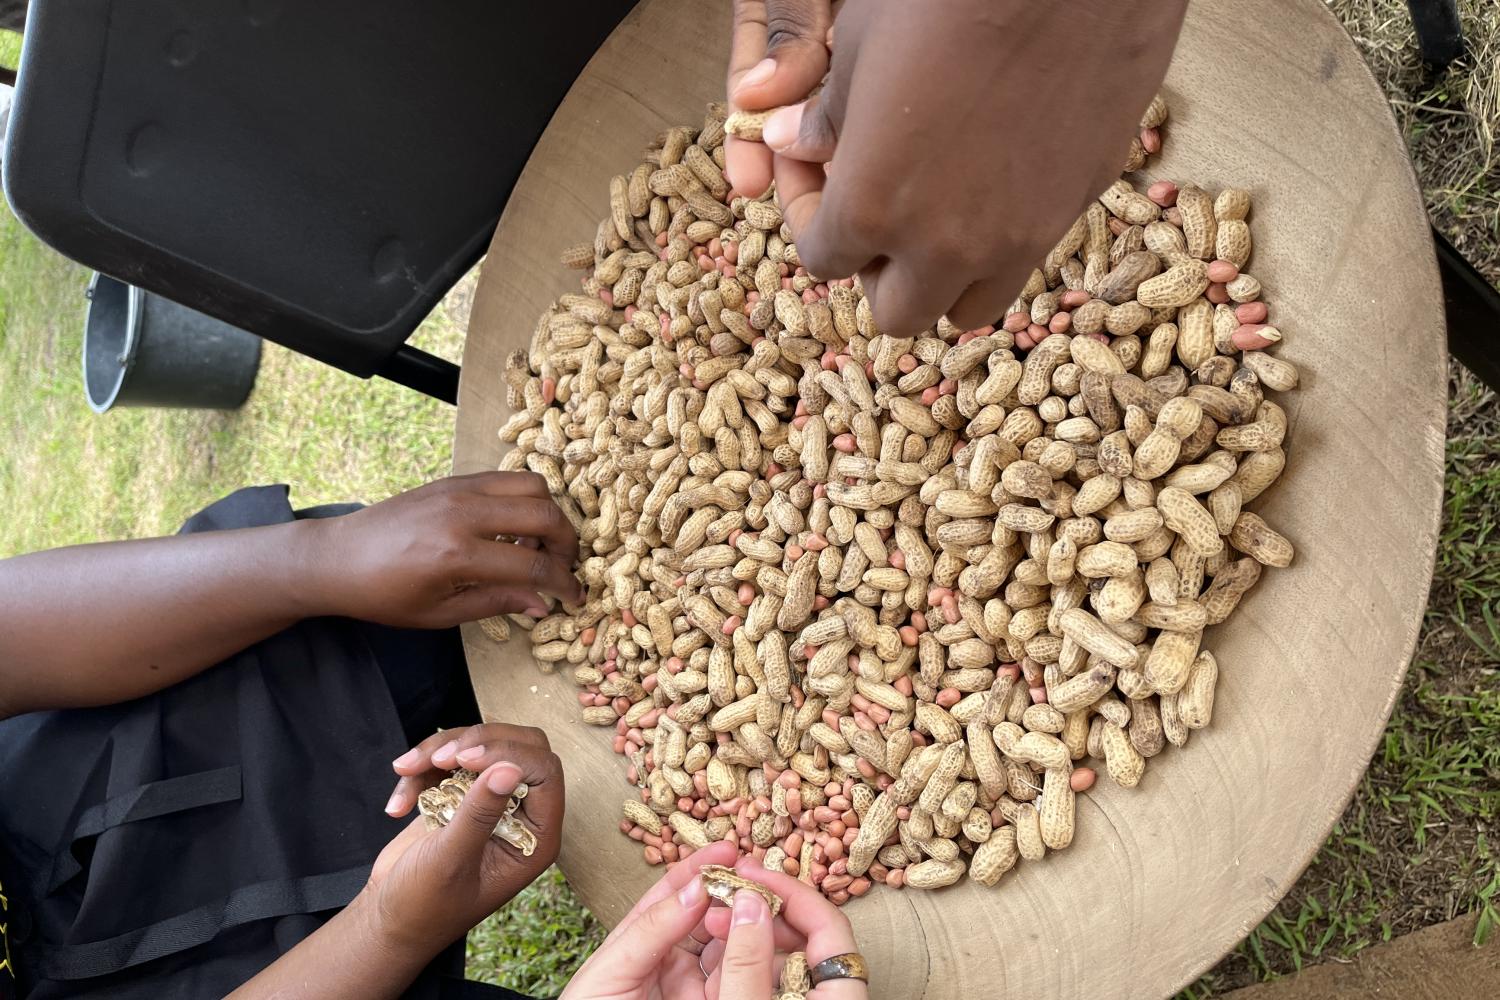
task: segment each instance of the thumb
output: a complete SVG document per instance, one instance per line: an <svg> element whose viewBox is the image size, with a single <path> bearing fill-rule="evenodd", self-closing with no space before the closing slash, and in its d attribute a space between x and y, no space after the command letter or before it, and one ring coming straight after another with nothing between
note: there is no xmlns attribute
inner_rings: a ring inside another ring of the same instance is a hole
<svg viewBox="0 0 1500 1000"><path fill-rule="evenodd" d="M775 154L810 163L828 163L833 159L838 139L838 127L830 115L829 93L825 91L799 104L782 108L768 119L763 130L763 141Z"/></svg>
<svg viewBox="0 0 1500 1000"><path fill-rule="evenodd" d="M765 900L757 892L741 891L734 895L730 929L720 967L720 1000L758 1000L772 993L773 962L776 950L770 912Z"/></svg>
<svg viewBox="0 0 1500 1000"><path fill-rule="evenodd" d="M764 0L766 55L761 61L743 73L734 83L730 96L734 105L753 110L765 109L796 102L806 98L827 73L829 65L828 35L832 20L830 0ZM737 4L742 12L757 5Z"/></svg>
<svg viewBox="0 0 1500 1000"><path fill-rule="evenodd" d="M501 761L490 766L474 781L464 797L457 815L445 829L452 850L478 857L487 845L497 825L503 817L510 797L522 780L523 772L521 767L509 761Z"/></svg>

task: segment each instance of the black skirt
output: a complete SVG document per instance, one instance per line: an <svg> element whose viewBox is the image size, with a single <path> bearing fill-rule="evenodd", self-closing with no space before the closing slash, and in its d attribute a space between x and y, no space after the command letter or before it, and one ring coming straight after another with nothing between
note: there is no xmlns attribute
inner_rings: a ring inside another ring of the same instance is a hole
<svg viewBox="0 0 1500 1000"><path fill-rule="evenodd" d="M222 996L242 984L319 927L361 890L376 855L404 824L381 811L394 785L390 761L439 726L478 722L456 632L409 632L341 619L305 621L170 689L117 706L28 714L0 723L0 853L8 864L9 937L23 998L106 997L123 1000ZM262 525L347 512L347 507L293 513L284 486L241 490L189 520L183 533ZM464 942L458 941L407 993L412 997L517 996L507 991L461 983Z"/></svg>

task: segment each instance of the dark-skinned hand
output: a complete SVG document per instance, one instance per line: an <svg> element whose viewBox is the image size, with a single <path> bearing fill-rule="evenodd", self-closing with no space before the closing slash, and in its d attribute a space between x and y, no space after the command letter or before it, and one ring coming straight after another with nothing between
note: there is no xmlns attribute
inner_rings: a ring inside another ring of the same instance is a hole
<svg viewBox="0 0 1500 1000"><path fill-rule="evenodd" d="M400 627L440 628L505 613L545 614L548 608L541 595L571 602L581 599L583 591L572 570L578 555L578 539L570 523L549 494L543 477L530 472L490 472L440 480L343 517L318 522L314 545L331 600L343 616ZM498 535L518 536L520 542L496 541Z"/></svg>
<svg viewBox="0 0 1500 1000"><path fill-rule="evenodd" d="M435 785L460 766L479 774L453 821L438 830L428 830L424 819L415 819L383 850L376 861L364 893L376 899L383 927L402 929L412 947L439 948L457 939L516 895L552 864L559 851L565 804L563 767L540 729L489 723L435 734L392 764L400 779L386 811L395 817L410 813L421 790ZM530 857L492 835L512 793L521 782L529 788L515 815L535 833L538 845Z"/></svg>
<svg viewBox="0 0 1500 1000"><path fill-rule="evenodd" d="M858 274L879 328L897 335L915 334L945 315L961 329L978 328L999 318L1049 249L1089 203L1117 177L1139 119L1165 75L1186 5L1184 0L1086 0L1065 4L1007 0L855 0L842 5L834 22L829 0L737 0L729 80L730 107L758 111L793 104L766 122L764 144L733 140L726 149L728 176L738 192L758 196L774 177L783 211L808 272L828 278ZM806 98L827 73L824 90Z"/></svg>

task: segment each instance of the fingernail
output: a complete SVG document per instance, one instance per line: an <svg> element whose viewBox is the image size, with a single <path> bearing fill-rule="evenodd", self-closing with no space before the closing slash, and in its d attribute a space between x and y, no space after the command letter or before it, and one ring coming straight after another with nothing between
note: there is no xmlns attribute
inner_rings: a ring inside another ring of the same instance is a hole
<svg viewBox="0 0 1500 1000"><path fill-rule="evenodd" d="M733 905L732 926L741 926L760 923L764 920L768 912L764 899L758 893L747 891L740 891L735 894Z"/></svg>
<svg viewBox="0 0 1500 1000"><path fill-rule="evenodd" d="M795 144L800 134L804 110L804 105L799 104L780 110L767 121L763 128L763 142L775 151L782 151L789 148Z"/></svg>
<svg viewBox="0 0 1500 1000"><path fill-rule="evenodd" d="M388 815L395 816L399 813L404 801L402 794L398 791L393 793L385 807L385 811Z"/></svg>
<svg viewBox="0 0 1500 1000"><path fill-rule="evenodd" d="M462 762L473 762L483 758L486 752L486 748L482 745L466 749L457 754L457 759Z"/></svg>
<svg viewBox="0 0 1500 1000"><path fill-rule="evenodd" d="M776 68L776 63L774 59L767 57L746 72L740 81L739 87L755 86L765 83L774 75Z"/></svg>
<svg viewBox="0 0 1500 1000"><path fill-rule="evenodd" d="M701 876L696 876L678 892L678 901L682 907L690 909L701 904L706 898L706 893Z"/></svg>
<svg viewBox="0 0 1500 1000"><path fill-rule="evenodd" d="M419 750L414 748L401 755L393 761L393 767L398 769L411 766L415 764L419 761L421 755Z"/></svg>
<svg viewBox="0 0 1500 1000"><path fill-rule="evenodd" d="M547 616L547 609L540 605L533 605L527 608L523 611L527 616L540 619Z"/></svg>
<svg viewBox="0 0 1500 1000"><path fill-rule="evenodd" d="M454 756L458 746L456 741L450 741L433 753L433 760L436 761Z"/></svg>
<svg viewBox="0 0 1500 1000"><path fill-rule="evenodd" d="M501 762L493 767L490 771L487 779L487 783L491 791L498 795L510 795L521 782L522 772L518 766L509 762Z"/></svg>

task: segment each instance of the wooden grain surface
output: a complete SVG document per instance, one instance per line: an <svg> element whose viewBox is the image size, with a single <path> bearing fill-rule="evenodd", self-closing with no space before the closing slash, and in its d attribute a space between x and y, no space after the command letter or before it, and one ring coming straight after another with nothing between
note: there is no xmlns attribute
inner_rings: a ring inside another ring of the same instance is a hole
<svg viewBox="0 0 1500 1000"><path fill-rule="evenodd" d="M1500 997L1500 943L1492 942L1479 949L1472 944L1477 918L1471 914L1411 933L1361 952L1351 963L1329 962L1276 981L1239 989L1225 996L1223 1000L1452 1000L1462 998Z"/></svg>
<svg viewBox="0 0 1500 1000"><path fill-rule="evenodd" d="M1246 187L1255 195L1253 272L1262 279L1288 341L1282 353L1303 369L1303 388L1282 400L1291 421L1286 475L1256 506L1299 546L1296 566L1268 574L1231 620L1205 639L1223 665L1215 721L1186 747L1154 758L1140 787L1130 792L1106 782L1079 802L1079 835L1072 849L1021 868L992 890L966 883L938 893L878 890L848 907L883 1000L952 1000L973 995L1157 998L1195 977L1257 924L1297 878L1350 797L1384 725L1414 644L1429 583L1439 515L1444 431L1445 348L1441 300L1422 203L1393 121L1356 48L1318 0L1195 0L1167 83L1173 114L1151 176ZM559 110L515 189L484 266L465 353L455 453L459 473L495 467L501 453L495 431L506 415L501 375L504 353L527 344L538 313L578 279L555 263L560 247L591 238L607 207L608 178L636 165L645 142L665 125L700 122L704 103L721 95L730 5L696 0L646 0L599 51ZM544 726L567 766L570 802L561 865L584 902L607 923L615 922L657 875L615 826L628 788L606 733L579 724L570 681L537 671L521 642L498 648L471 627L465 635L480 702L488 717Z"/></svg>

